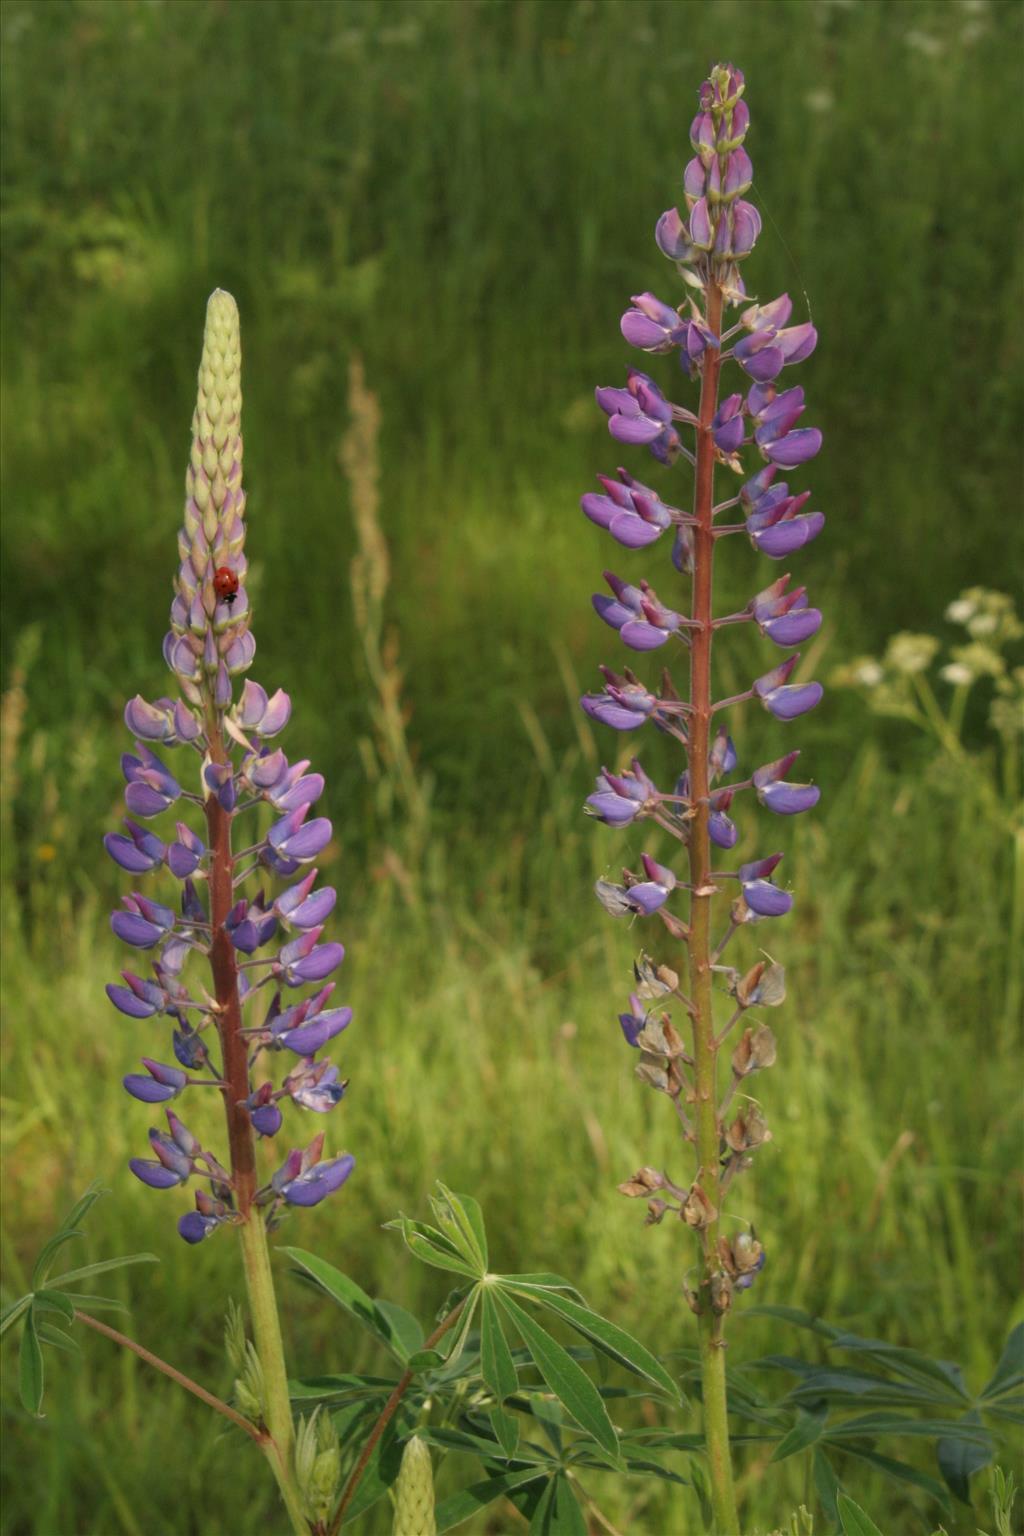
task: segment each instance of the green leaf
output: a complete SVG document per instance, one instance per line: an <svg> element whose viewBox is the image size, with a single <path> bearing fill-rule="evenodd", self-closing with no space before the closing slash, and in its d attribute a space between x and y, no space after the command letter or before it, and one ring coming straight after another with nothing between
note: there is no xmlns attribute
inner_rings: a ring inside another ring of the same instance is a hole
<svg viewBox="0 0 1024 1536"><path fill-rule="evenodd" d="M27 1312L25 1324L21 1337L19 1360L19 1384L21 1401L27 1412L36 1417L42 1417L41 1410L44 1385L44 1368L42 1351L37 1334L37 1328L33 1310Z"/></svg>
<svg viewBox="0 0 1024 1536"><path fill-rule="evenodd" d="M486 1273L488 1266L488 1247L485 1226L480 1206L473 1197L466 1195L456 1195L438 1180L439 1199L435 1197L430 1204L443 1225L451 1228L455 1234L453 1238L467 1259L478 1264L480 1274Z"/></svg>
<svg viewBox="0 0 1024 1536"><path fill-rule="evenodd" d="M397 1304L379 1296L373 1300L379 1313L383 1314L390 1329L393 1346L396 1350L403 1350L409 1357L422 1348L425 1336L423 1328L416 1317Z"/></svg>
<svg viewBox="0 0 1024 1536"><path fill-rule="evenodd" d="M929 1405L946 1407L948 1402L947 1394L938 1392L932 1385L923 1386L872 1374L852 1367L836 1366L819 1366L797 1358L771 1355L755 1362L759 1368L784 1370L799 1377L798 1385L791 1390L787 1402L807 1396L845 1403L853 1400L898 1406Z"/></svg>
<svg viewBox="0 0 1024 1536"><path fill-rule="evenodd" d="M69 1298L59 1291L48 1289L37 1290L34 1295L33 1306L44 1310L55 1311L64 1317L66 1321L70 1323L74 1321L74 1307Z"/></svg>
<svg viewBox="0 0 1024 1536"><path fill-rule="evenodd" d="M51 1286L59 1286L63 1288L68 1282L75 1281L135 1264L146 1263L160 1263L159 1257L153 1253L142 1252L91 1263L53 1277L50 1281Z"/></svg>
<svg viewBox="0 0 1024 1536"><path fill-rule="evenodd" d="M711 1532L715 1526L715 1521L709 1477L704 1464L698 1457L691 1463L692 1485L698 1500L702 1524L706 1532Z"/></svg>
<svg viewBox="0 0 1024 1536"><path fill-rule="evenodd" d="M565 1297L521 1283L511 1286L503 1276L500 1282L501 1289L513 1289L516 1294L526 1296L563 1318L608 1356L636 1374L644 1377L666 1392L677 1402L681 1399L678 1386L653 1354L643 1345L624 1330L586 1307Z"/></svg>
<svg viewBox="0 0 1024 1536"><path fill-rule="evenodd" d="M442 1352L436 1349L428 1349L418 1351L409 1357L407 1364L407 1369L417 1374L437 1369L446 1363L446 1357Z"/></svg>
<svg viewBox="0 0 1024 1536"><path fill-rule="evenodd" d="M846 1495L841 1492L837 1498L837 1508L844 1536L883 1536L878 1528L865 1512Z"/></svg>
<svg viewBox="0 0 1024 1536"><path fill-rule="evenodd" d="M975 1444L990 1444L991 1436L982 1426L968 1423L965 1419L925 1419L906 1417L895 1414L875 1413L861 1416L830 1427L827 1438L832 1442L859 1437L874 1437L885 1434L919 1436L934 1438L946 1437Z"/></svg>
<svg viewBox="0 0 1024 1536"><path fill-rule="evenodd" d="M319 1256L300 1248L282 1247L280 1251L311 1277L320 1288L381 1341L401 1364L407 1364L408 1353L401 1335L388 1317L354 1280Z"/></svg>
<svg viewBox="0 0 1024 1536"><path fill-rule="evenodd" d="M107 1192L98 1182L94 1181L90 1184L65 1218L61 1225L61 1230L77 1228L87 1215L97 1200Z"/></svg>
<svg viewBox="0 0 1024 1536"><path fill-rule="evenodd" d="M40 1342L74 1353L81 1353L80 1348L76 1341L63 1332L59 1328L47 1323L39 1322L37 1326L37 1332Z"/></svg>
<svg viewBox="0 0 1024 1536"><path fill-rule="evenodd" d="M559 1275L547 1272L525 1273L506 1274L496 1277L501 1283L509 1286L526 1285L533 1287L568 1292L582 1303L584 1298L576 1287Z"/></svg>
<svg viewBox="0 0 1024 1536"><path fill-rule="evenodd" d="M405 1217L401 1217L386 1224L386 1229L397 1229L401 1231L408 1248L422 1262L449 1272L457 1273L474 1280L480 1277L478 1268L467 1261L453 1243L442 1233L433 1228Z"/></svg>
<svg viewBox="0 0 1024 1536"><path fill-rule="evenodd" d="M768 1316L791 1324L830 1338L835 1336L838 1330L824 1320L809 1313L802 1309L770 1304L760 1304L752 1306L744 1306L744 1316Z"/></svg>
<svg viewBox="0 0 1024 1536"><path fill-rule="evenodd" d="M822 1436L828 1421L828 1410L823 1408L816 1412L798 1410L796 1421L793 1426L777 1445L770 1459L772 1463L781 1461L814 1445Z"/></svg>
<svg viewBox="0 0 1024 1536"><path fill-rule="evenodd" d="M992 1377L983 1390L981 1395L982 1399L993 1398L1016 1389L1024 1384L1024 1323L1020 1323L1012 1330L1007 1339L1002 1354Z"/></svg>
<svg viewBox="0 0 1024 1536"><path fill-rule="evenodd" d="M460 1491L437 1506L435 1513L437 1536L441 1536L510 1492L539 1481L535 1466L483 1480Z"/></svg>
<svg viewBox="0 0 1024 1536"><path fill-rule="evenodd" d="M689 1481L659 1463L642 1458L626 1458L626 1465L628 1470L639 1475L652 1475L682 1486L689 1486Z"/></svg>
<svg viewBox="0 0 1024 1536"><path fill-rule="evenodd" d="M519 1439L519 1421L515 1415L507 1412L499 1406L494 1406L489 1413L489 1419L494 1433L507 1459L512 1460L517 1451Z"/></svg>
<svg viewBox="0 0 1024 1536"><path fill-rule="evenodd" d="M49 1269L61 1247L73 1239L83 1235L80 1229L61 1230L46 1242L37 1257L31 1276L31 1285L33 1292L44 1284L48 1276Z"/></svg>
<svg viewBox="0 0 1024 1536"><path fill-rule="evenodd" d="M837 1498L841 1490L841 1485L833 1467L821 1446L815 1446L812 1463L814 1481L816 1490L828 1517L833 1524L839 1524L839 1517L837 1505Z"/></svg>
<svg viewBox="0 0 1024 1536"><path fill-rule="evenodd" d="M1017 1395L999 1399L995 1401L985 1401L984 1410L987 1415L994 1418L1019 1425L1024 1423L1024 1395Z"/></svg>
<svg viewBox="0 0 1024 1536"><path fill-rule="evenodd" d="M593 1435L597 1442L613 1456L618 1452L617 1434L598 1391L590 1380L562 1346L555 1341L530 1315L504 1292L498 1291L498 1300L512 1320L547 1385L579 1425Z"/></svg>
<svg viewBox="0 0 1024 1536"><path fill-rule="evenodd" d="M421 1426L417 1432L430 1442L446 1452L454 1451L477 1456L485 1463L502 1459L502 1453L498 1441L485 1433L485 1426L479 1421L470 1421L477 1423L481 1432L473 1435L464 1430L459 1430ZM518 1465L533 1465L535 1477L541 1468L552 1466L552 1458L545 1448L527 1443L519 1448L514 1459Z"/></svg>
<svg viewBox="0 0 1024 1536"><path fill-rule="evenodd" d="M969 1481L971 1476L991 1462L994 1456L994 1441L986 1434L986 1443L970 1443L960 1439L945 1437L939 1439L936 1448L938 1466L947 1485L956 1498L969 1507L971 1503ZM972 1410L960 1421L960 1425L969 1424L982 1429L980 1412Z"/></svg>
<svg viewBox="0 0 1024 1536"><path fill-rule="evenodd" d="M86 1309L90 1311L112 1311L127 1314L131 1311L126 1304L114 1298L87 1293L63 1292L71 1303L79 1310Z"/></svg>
<svg viewBox="0 0 1024 1536"><path fill-rule="evenodd" d="M952 1512L946 1489L938 1480L908 1464L883 1455L873 1450L848 1445L843 1451L876 1467L891 1478L908 1483L925 1491L938 1502L945 1512Z"/></svg>
<svg viewBox="0 0 1024 1536"><path fill-rule="evenodd" d="M343 1528L351 1524L380 1500L397 1479L400 1470L403 1444L398 1440L393 1422L387 1429L371 1455L352 1500L346 1511Z"/></svg>
<svg viewBox="0 0 1024 1536"><path fill-rule="evenodd" d="M549 1483L534 1511L529 1528L530 1536L587 1536L587 1524L568 1479L563 1475L556 1475Z"/></svg>
<svg viewBox="0 0 1024 1536"><path fill-rule="evenodd" d="M0 1337L23 1315L31 1305L33 1297L31 1292L8 1304L0 1314Z"/></svg>
<svg viewBox="0 0 1024 1536"><path fill-rule="evenodd" d="M832 1347L865 1354L879 1365L906 1379L920 1383L931 1382L942 1388L945 1398L962 1402L970 1399L964 1387L960 1368L952 1362L935 1360L912 1349L888 1344L884 1341L866 1338L843 1332L832 1332Z"/></svg>
<svg viewBox="0 0 1024 1536"><path fill-rule="evenodd" d="M508 1397L515 1393L518 1387L518 1378L510 1350L502 1329L500 1316L489 1288L484 1288L482 1294L481 1337L481 1370L484 1381L500 1405Z"/></svg>
<svg viewBox="0 0 1024 1536"><path fill-rule="evenodd" d="M378 1377L347 1373L330 1375L289 1382L289 1395L294 1400L303 1402L336 1400L340 1402L369 1401L388 1397L398 1382L396 1378Z"/></svg>

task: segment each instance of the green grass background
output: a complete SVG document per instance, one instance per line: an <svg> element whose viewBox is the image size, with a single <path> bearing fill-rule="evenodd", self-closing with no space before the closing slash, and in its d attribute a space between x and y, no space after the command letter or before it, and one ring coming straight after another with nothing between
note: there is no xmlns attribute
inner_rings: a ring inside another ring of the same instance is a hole
<svg viewBox="0 0 1024 1536"><path fill-rule="evenodd" d="M1020 111L1021 9L985 0L679 0L503 0L374 4L263 0L9 0L2 13L5 145L3 366L5 709L5 1252L12 1291L38 1238L92 1177L112 1187L89 1238L94 1256L145 1246L163 1262L117 1280L138 1337L223 1391L222 1298L239 1287L238 1255L226 1237L187 1252L172 1230L182 1200L144 1191L125 1170L151 1118L121 1091L120 1076L164 1038L111 1012L101 987L122 962L105 920L121 883L98 846L118 816L123 698L166 688L161 656L204 302L215 285L235 293L243 316L246 466L261 681L288 686L297 706L287 745L327 772L347 995L359 1017L339 1056L353 1084L329 1131L360 1163L345 1196L288 1227L371 1289L431 1313L444 1288L378 1229L399 1207L419 1213L435 1176L478 1195L488 1214L499 1268L558 1268L619 1322L656 1347L693 1343L679 1288L690 1240L668 1226L647 1231L613 1187L642 1162L682 1164L664 1105L635 1084L615 1024L640 936L606 920L589 894L593 877L638 854L640 840L585 823L578 811L596 765L621 745L581 722L573 697L617 651L587 601L612 546L578 514L578 495L619 460L590 390L620 380L630 356L616 323L630 292L673 294L675 278L650 238L656 216L678 199L696 87L714 58L730 57L747 71L757 195L766 223L747 281L765 299L786 288L820 328L819 352L800 373L826 448L806 478L830 521L797 566L827 616L818 675L905 627L941 631L944 605L969 583L1009 588L1020 569ZM758 1089L776 1138L733 1198L770 1250L758 1295L961 1361L977 1386L993 1364L1018 1300L1019 994L1009 962L1011 832L994 784L982 709L968 715L970 759L957 764L835 692L815 715L789 728L746 716L735 724L745 764L798 742L825 795L818 813L791 827L744 817L745 847L785 846L797 911L767 939L792 976L776 1068ZM83 1362L58 1361L41 1427L5 1391L7 1536L244 1536L279 1524L268 1476L187 1400L90 1337ZM354 528L338 454L354 352L383 408L381 520L392 555L388 616L400 643L409 738L431 803L425 845L415 844L388 779L369 771L370 698L348 587ZM284 1279L285 1325L296 1373L370 1362L349 1324ZM696 1530L688 1495L637 1485L601 1490L608 1512L631 1532ZM779 1522L805 1492L797 1462L739 1459L749 1528ZM931 1532L936 1511L854 1467L848 1484L888 1536ZM721 560L720 606L742 601L773 574L743 545ZM738 1315L730 1358L797 1350L800 1340ZM719 647L724 692L764 653L731 637ZM644 743L645 766L668 777L668 742ZM651 557L618 553L617 569L650 569ZM508 1510L479 1530L518 1529Z"/></svg>

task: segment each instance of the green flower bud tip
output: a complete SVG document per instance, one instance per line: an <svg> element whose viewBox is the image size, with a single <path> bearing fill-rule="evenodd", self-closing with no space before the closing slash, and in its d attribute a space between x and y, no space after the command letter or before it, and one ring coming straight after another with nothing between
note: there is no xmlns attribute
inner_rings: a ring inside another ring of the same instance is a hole
<svg viewBox="0 0 1024 1536"><path fill-rule="evenodd" d="M414 1435L405 1446L396 1487L395 1513L392 1536L436 1536L436 1528L431 1456L426 1441Z"/></svg>

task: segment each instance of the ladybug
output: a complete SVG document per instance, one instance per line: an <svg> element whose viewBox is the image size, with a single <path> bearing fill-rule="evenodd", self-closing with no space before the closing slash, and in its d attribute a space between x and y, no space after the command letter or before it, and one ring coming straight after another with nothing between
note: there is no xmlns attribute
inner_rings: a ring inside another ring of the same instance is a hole
<svg viewBox="0 0 1024 1536"><path fill-rule="evenodd" d="M222 566L215 570L213 580L214 589L219 599L230 608L238 594L239 586L239 577L230 567Z"/></svg>

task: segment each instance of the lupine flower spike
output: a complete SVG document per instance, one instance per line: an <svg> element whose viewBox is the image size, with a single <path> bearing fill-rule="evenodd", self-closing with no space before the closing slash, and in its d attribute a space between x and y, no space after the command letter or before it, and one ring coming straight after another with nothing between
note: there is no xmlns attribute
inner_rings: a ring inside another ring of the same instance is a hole
<svg viewBox="0 0 1024 1536"><path fill-rule="evenodd" d="M150 1130L151 1158L132 1158L130 1168L143 1183L159 1191L195 1182L195 1208L179 1216L178 1231L186 1243L199 1243L223 1227L237 1227L242 1238L255 1334L267 1388L267 1424L288 1468L291 1417L265 1238L289 1207L311 1206L342 1187L354 1169L351 1155L324 1157L321 1131L264 1177L258 1171L257 1142L280 1134L286 1114L323 1116L341 1100L347 1084L320 1051L349 1025L352 1009L335 1004L333 976L345 953L324 931L336 897L310 866L332 840L331 822L312 813L325 785L306 759L291 763L276 742L292 713L288 696L245 677L254 659L242 463L239 315L233 297L217 290L208 303L170 622L163 649L179 696L130 700L124 714L135 748L122 758L129 818L104 840L110 856L138 882L160 870L178 884L178 897L159 901L134 887L110 921L117 938L151 957L148 977L127 969L106 991L115 1008L132 1020L168 1021L172 1062L142 1056L143 1071L125 1076L126 1091L142 1103L165 1106L204 1091L220 1093L226 1119L227 1155L206 1149L168 1106L166 1130ZM184 761L173 773L160 754L183 748ZM264 835L254 825L264 805L273 818ZM202 812L198 827L175 817ZM143 1050L155 1050L149 1030Z"/></svg>
<svg viewBox="0 0 1024 1536"><path fill-rule="evenodd" d="M737 752L719 712L751 700L785 723L817 705L822 693L819 683L794 679L797 646L818 632L822 615L788 573L765 585L740 613L713 615L713 557L720 538L745 532L757 554L784 560L820 534L825 518L777 476L805 465L821 448L821 432L804 424L804 389L782 385L782 374L811 355L818 339L810 322L792 324L792 303L785 294L764 304L748 297L742 270L761 229L760 216L746 196L753 181L743 75L721 64L701 88L683 180L684 202L660 218L654 238L691 291L676 309L651 292L634 296L620 324L626 341L648 354L676 353L684 375L701 383L697 410L672 402L655 379L631 368L625 388L598 388L596 396L616 443L645 447L660 463L694 465L693 500L687 508L684 492L651 490L622 468L581 499L585 515L628 551L647 550L671 530L671 563L691 580L689 613L656 595L646 574L605 574L612 596L595 595L594 609L633 653L658 648L660 661L682 645L689 660L689 697L684 701L665 667L656 686L604 668L605 687L580 701L591 718L618 731L638 731L648 721L681 744L687 763L669 790L660 790L637 755L626 768L604 767L585 810L613 828L646 822L686 850L686 877L645 851L639 871L624 871L622 884L601 880L596 894L611 916L657 923L688 948L689 986L685 992L675 969L642 952L635 965L635 988L619 1021L626 1044L639 1053L638 1077L671 1100L686 1142L694 1148L694 1173L681 1184L646 1168L620 1186L627 1196L648 1198L648 1222L675 1215L698 1236L699 1262L683 1289L699 1320L706 1438L717 1529L725 1536L738 1531L729 1452L723 1345L723 1320L736 1294L752 1286L766 1259L752 1228L727 1238L721 1216L727 1191L770 1136L763 1111L747 1091L749 1077L775 1062L775 1037L763 1021L747 1025L732 1053L728 1085L723 1090L718 1062L727 1038L745 1015L785 1000L783 967L760 958L745 972L724 962L724 951L738 931L786 915L794 902L777 875L782 853L748 857L734 869L721 869L711 850L734 848L744 828L736 816L746 797L782 817L813 808L820 791L811 783L790 781L798 750L739 777ZM732 699L715 700L711 688L711 642L718 629L748 622L789 655ZM719 466L739 483L716 506L713 479ZM693 1035L689 1047L664 1007L673 1003ZM727 365L737 369L735 392L720 396L720 376ZM715 1025L715 992L730 999L726 1022ZM718 935L712 933L713 913L731 897ZM727 308L739 308L737 323L722 328ZM672 910L685 890L689 912ZM742 521L721 518L739 507Z"/></svg>

